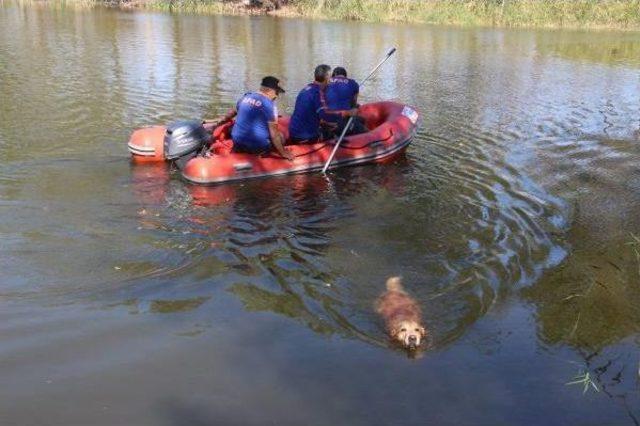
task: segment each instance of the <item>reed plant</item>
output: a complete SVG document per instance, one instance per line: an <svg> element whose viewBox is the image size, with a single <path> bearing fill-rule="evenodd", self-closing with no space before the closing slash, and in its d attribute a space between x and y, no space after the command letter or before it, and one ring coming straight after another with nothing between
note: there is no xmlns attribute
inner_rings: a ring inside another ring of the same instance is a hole
<svg viewBox="0 0 640 426"><path fill-rule="evenodd" d="M171 12L176 11L199 14L232 14L239 8L236 4L228 2L224 2L216 0L149 0L143 4L144 7L151 9Z"/></svg>
<svg viewBox="0 0 640 426"><path fill-rule="evenodd" d="M324 19L356 20L374 22L401 22L446 25L554 28L599 28L640 30L640 0L279 0L283 7L274 13L283 16L300 16ZM43 3L50 3L85 7L93 5L107 5L125 7L140 7L161 10L197 13L236 14L265 13L259 8L246 8L243 0L47 0ZM41 3L41 0L16 0L21 3ZM274 6L277 0L262 0Z"/></svg>
<svg viewBox="0 0 640 426"><path fill-rule="evenodd" d="M303 15L336 19L349 19L371 21L388 21L469 26L545 27L602 28L640 29L640 0L390 0L300 0L292 3L301 10Z"/></svg>

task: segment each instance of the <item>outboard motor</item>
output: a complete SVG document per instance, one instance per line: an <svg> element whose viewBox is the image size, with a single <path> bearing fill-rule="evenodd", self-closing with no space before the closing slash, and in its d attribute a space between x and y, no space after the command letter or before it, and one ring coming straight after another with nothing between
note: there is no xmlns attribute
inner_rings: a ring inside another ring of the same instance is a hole
<svg viewBox="0 0 640 426"><path fill-rule="evenodd" d="M167 160L175 161L181 170L188 160L196 156L201 148L210 140L211 136L205 129L200 121L178 121L168 125L164 138L164 155Z"/></svg>

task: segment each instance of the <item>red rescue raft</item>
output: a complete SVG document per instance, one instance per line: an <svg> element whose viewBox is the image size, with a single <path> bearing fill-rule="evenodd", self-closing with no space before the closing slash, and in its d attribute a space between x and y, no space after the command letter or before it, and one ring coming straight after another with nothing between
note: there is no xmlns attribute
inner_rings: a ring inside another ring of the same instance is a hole
<svg viewBox="0 0 640 426"><path fill-rule="evenodd" d="M229 139L232 123L215 129L210 150L205 156L198 156L188 161L182 171L183 177L191 182L201 184L211 184L286 174L311 172L321 170L334 147L335 139L314 144L294 145L285 146L296 158L291 162L274 152L264 155L258 155L232 152L233 142ZM331 168L356 165L375 162L380 163L391 161L405 150L410 143L417 129L419 114L414 108L399 103L387 101L367 104L360 107L359 114L364 119L369 132L346 137L342 142L331 164ZM129 142L129 148L135 161L164 161L163 142L165 127L160 126L135 131ZM280 117L279 122L280 131L288 138L288 129L289 117Z"/></svg>

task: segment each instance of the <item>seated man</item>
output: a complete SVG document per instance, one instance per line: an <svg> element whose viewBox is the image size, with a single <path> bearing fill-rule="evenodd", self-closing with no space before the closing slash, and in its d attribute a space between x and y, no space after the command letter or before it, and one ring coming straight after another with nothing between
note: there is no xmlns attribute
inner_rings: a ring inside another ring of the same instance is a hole
<svg viewBox="0 0 640 426"><path fill-rule="evenodd" d="M236 117L231 133L231 137L234 144L233 148L234 152L243 152L261 154L269 151L272 145L281 156L291 161L294 157L283 147L283 138L278 129L278 119L277 108L274 101L280 94L286 91L279 86L279 80L271 75L263 78L259 92L247 92L236 104L236 108L232 108L226 115L216 122L216 126L223 124Z"/></svg>
<svg viewBox="0 0 640 426"><path fill-rule="evenodd" d="M328 109L324 97L324 91L329 79L329 75L331 68L327 65L318 65L314 72L314 81L301 90L297 96L293 114L290 121L289 126L290 139L292 143L314 143L323 140L323 136L321 126L321 112L323 116L343 116L356 115L357 109L349 109L342 111L335 111Z"/></svg>
<svg viewBox="0 0 640 426"><path fill-rule="evenodd" d="M332 76L326 89L326 101L328 110L340 111L352 109L357 107L357 100L359 92L359 85L355 80L347 78L347 72L345 68L341 67L336 67L333 71ZM333 126L336 136L340 135L349 119L341 115L333 114L327 114L322 118ZM348 135L352 134L365 133L367 129L364 124L364 120L360 117L354 116L350 129L345 133Z"/></svg>

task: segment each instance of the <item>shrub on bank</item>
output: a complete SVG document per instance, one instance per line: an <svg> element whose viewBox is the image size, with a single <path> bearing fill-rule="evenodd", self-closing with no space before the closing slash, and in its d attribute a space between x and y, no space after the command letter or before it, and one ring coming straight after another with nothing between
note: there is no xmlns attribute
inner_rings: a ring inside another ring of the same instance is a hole
<svg viewBox="0 0 640 426"><path fill-rule="evenodd" d="M330 18L375 21L394 21L439 24L531 27L603 27L611 28L640 29L640 0L390 0L299 0L292 2L298 6L304 15L325 16Z"/></svg>
<svg viewBox="0 0 640 426"><path fill-rule="evenodd" d="M105 5L127 8L135 7L195 13L230 14L260 14L269 13L281 16L302 16L316 18L359 20L377 22L402 22L470 26L601 28L608 28L640 30L640 0L49 0L49 4L88 7L92 5ZM41 3L37 0L16 0L22 3Z"/></svg>

